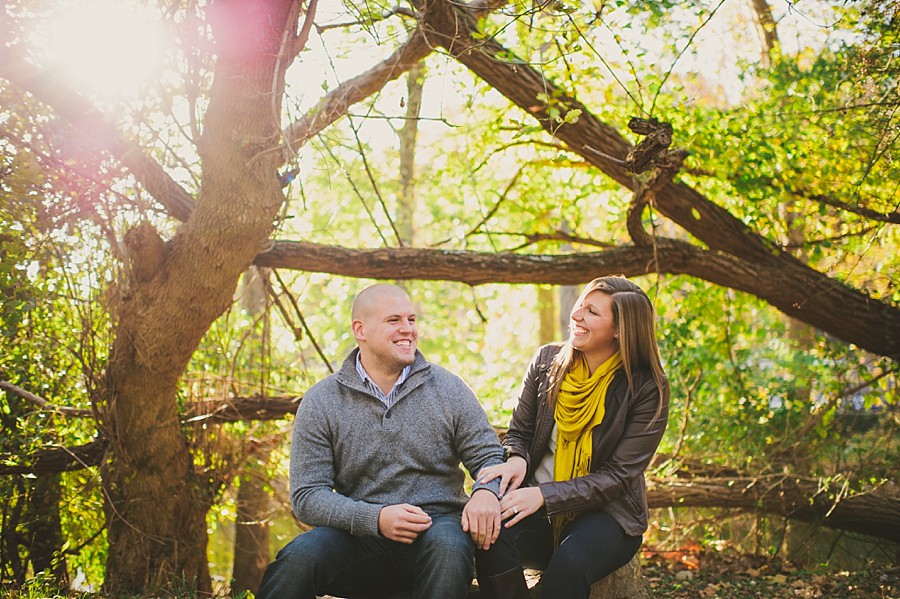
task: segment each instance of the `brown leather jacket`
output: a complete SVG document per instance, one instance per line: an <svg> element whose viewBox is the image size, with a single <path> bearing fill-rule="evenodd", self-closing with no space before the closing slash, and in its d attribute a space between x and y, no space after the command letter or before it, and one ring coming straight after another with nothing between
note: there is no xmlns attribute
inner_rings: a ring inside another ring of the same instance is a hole
<svg viewBox="0 0 900 599"><path fill-rule="evenodd" d="M539 484L544 496L548 515L588 509L600 509L614 517L628 535L639 536L648 528L648 511L644 473L661 440L667 424L669 396L668 385L663 391L663 403L659 418L653 420L661 394L651 373L635 373L635 394L630 393L624 370L620 369L615 375L607 392L604 419L592 432L593 443L591 473L571 480ZM514 454L523 457L528 464L527 482L545 454L554 424L554 416L547 399L549 368L552 360L561 348L560 343L541 347L531 362L523 383L522 390L503 444L508 458Z"/></svg>

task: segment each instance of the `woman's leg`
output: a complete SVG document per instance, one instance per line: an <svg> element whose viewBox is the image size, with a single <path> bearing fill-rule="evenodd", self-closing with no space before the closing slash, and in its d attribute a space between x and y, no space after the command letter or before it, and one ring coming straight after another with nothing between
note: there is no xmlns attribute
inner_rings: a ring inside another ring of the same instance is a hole
<svg viewBox="0 0 900 599"><path fill-rule="evenodd" d="M541 599L588 599L591 585L628 563L636 553L642 541L642 536L628 536L614 518L601 511L591 511L580 515L564 528L560 545L554 553L541 578Z"/></svg>
<svg viewBox="0 0 900 599"><path fill-rule="evenodd" d="M498 539L487 552L476 548L476 569L480 591L490 599L528 597L528 591L522 570L523 566L542 569L548 562L552 553L552 533L545 512L542 510L510 528L503 527Z"/></svg>

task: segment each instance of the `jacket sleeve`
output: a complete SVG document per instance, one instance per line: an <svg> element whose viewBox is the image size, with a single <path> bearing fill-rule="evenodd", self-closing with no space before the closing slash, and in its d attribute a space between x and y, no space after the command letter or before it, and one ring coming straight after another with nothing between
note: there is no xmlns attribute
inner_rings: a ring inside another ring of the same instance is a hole
<svg viewBox="0 0 900 599"><path fill-rule="evenodd" d="M551 350L552 346L545 346L538 349L531 361L524 377L516 406L513 412L508 431L503 443L507 460L511 456L519 456L526 460L530 473L531 469L530 459L531 450L537 423L538 408L541 400L539 393L542 378L546 372L548 363L552 354Z"/></svg>
<svg viewBox="0 0 900 599"><path fill-rule="evenodd" d="M633 397L621 406L628 411L621 436L612 449L606 460L592 464L593 470L590 474L567 481L559 481L540 484L545 500L547 513L551 515L601 506L625 494L638 477L642 477L659 445L667 425L668 411L668 388L663 389L664 400L659 417L654 418L661 393L653 378L644 381ZM631 501L639 501L637 497L631 497Z"/></svg>
<svg viewBox="0 0 900 599"><path fill-rule="evenodd" d="M335 483L335 455L327 416L308 391L298 409L294 423L290 463L291 501L294 512L299 520L311 526L328 526L348 531L354 535L378 536L378 517L383 506L355 500L334 491Z"/></svg>

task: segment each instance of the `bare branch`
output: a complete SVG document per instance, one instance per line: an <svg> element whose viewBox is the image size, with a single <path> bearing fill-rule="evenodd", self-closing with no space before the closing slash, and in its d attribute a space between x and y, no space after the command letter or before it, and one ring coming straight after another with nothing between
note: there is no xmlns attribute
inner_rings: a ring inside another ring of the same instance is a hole
<svg viewBox="0 0 900 599"><path fill-rule="evenodd" d="M61 414L72 417L93 417L93 412L89 409L82 409L56 405L7 381L0 381L0 388L33 404L39 407L42 411Z"/></svg>
<svg viewBox="0 0 900 599"><path fill-rule="evenodd" d="M108 442L104 439L99 439L81 446L71 447L50 446L23 457L20 464L10 464L8 458L0 461L0 475L31 474L46 474L80 470L100 465L106 452Z"/></svg>
<svg viewBox="0 0 900 599"><path fill-rule="evenodd" d="M258 420L275 420L296 412L302 396L276 396L254 395L255 396L193 402L188 404L184 415L186 423L193 423L202 421L219 423Z"/></svg>
<svg viewBox="0 0 900 599"><path fill-rule="evenodd" d="M343 83L327 94L310 110L301 118L286 129L284 135L290 148L298 148L311 138L344 115L350 106L381 90L385 84L399 77L433 51L420 30L416 30L404 44L385 60L368 71Z"/></svg>

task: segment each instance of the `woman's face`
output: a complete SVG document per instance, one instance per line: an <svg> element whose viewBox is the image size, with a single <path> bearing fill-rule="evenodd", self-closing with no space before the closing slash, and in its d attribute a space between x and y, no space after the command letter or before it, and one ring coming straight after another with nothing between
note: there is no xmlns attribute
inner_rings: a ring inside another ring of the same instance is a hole
<svg viewBox="0 0 900 599"><path fill-rule="evenodd" d="M570 317L570 339L573 347L583 352L589 357L595 356L605 359L618 350L618 332L614 322L612 297L600 291L592 291L586 295L583 301L574 307Z"/></svg>

